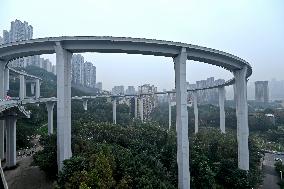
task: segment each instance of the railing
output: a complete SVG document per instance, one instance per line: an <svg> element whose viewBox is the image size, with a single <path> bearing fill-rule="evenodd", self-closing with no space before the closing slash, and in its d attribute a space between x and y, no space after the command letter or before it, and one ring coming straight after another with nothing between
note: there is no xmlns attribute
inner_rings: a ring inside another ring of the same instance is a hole
<svg viewBox="0 0 284 189"><path fill-rule="evenodd" d="M5 177L1 164L1 159L0 161L0 170L1 178L0 185L0 189L8 189L8 187Z"/></svg>

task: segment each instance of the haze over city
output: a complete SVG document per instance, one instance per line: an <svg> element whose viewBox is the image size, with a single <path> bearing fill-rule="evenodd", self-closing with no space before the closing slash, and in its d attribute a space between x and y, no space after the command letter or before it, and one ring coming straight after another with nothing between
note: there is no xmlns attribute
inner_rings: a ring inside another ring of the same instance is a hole
<svg viewBox="0 0 284 189"><path fill-rule="evenodd" d="M253 73L249 81L278 79L284 81L284 63L284 34L284 26L283 22L284 14L284 2L280 0L269 1L261 0L254 0L250 1L244 0L231 2L224 0L212 1L208 0L204 1L191 0L187 1L172 1L168 0L150 1L133 1L129 0L119 1L96 1L86 0L80 1L68 0L54 1L56 0L44 1L30 0L26 1L2 0L0 10L0 30L9 29L11 21L16 19L25 20L35 28L33 38L61 36L120 36L150 38L164 40L185 42L217 49L231 53L248 61L253 66ZM114 85L137 86L146 83L155 84L159 90L174 88L174 75L172 59L151 56L116 54L84 53L85 60L93 62L97 69L97 81L102 81L104 89L110 90ZM212 76L216 78L227 79L232 78L232 74L220 68L191 61L193 62L187 66L187 80L191 83ZM45 55L55 64L55 55Z"/></svg>
<svg viewBox="0 0 284 189"><path fill-rule="evenodd" d="M115 188L218 189L284 189L284 34L284 0L240 0L236 1L220 0L99 0L0 0L0 188L21 189Z"/></svg>

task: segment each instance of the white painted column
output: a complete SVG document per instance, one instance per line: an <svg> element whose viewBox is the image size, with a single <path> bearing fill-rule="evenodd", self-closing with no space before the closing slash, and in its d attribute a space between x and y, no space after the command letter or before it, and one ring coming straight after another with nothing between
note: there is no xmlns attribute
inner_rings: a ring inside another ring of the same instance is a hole
<svg viewBox="0 0 284 189"><path fill-rule="evenodd" d="M225 111L224 107L225 99L225 89L224 87L220 87L219 89L218 87L219 97L219 101L220 117L220 127L221 133L225 133Z"/></svg>
<svg viewBox="0 0 284 189"><path fill-rule="evenodd" d="M66 50L62 47L60 42L56 42L55 50L56 52L56 59L57 81L57 152L58 170L61 170L63 166L63 160L68 159L72 156L71 147L71 63L72 53ZM39 80L37 83L39 89Z"/></svg>
<svg viewBox="0 0 284 189"><path fill-rule="evenodd" d="M48 135L54 134L53 133L53 111L55 102L47 102L46 105L47 110L48 114Z"/></svg>
<svg viewBox="0 0 284 189"><path fill-rule="evenodd" d="M5 135L5 120L0 120L0 159L1 159L0 161L4 159L5 159L5 155L4 148L5 144L4 146L5 142L4 143Z"/></svg>
<svg viewBox="0 0 284 189"><path fill-rule="evenodd" d="M187 55L186 48L182 48L180 54L174 58L175 68L175 77L176 99L176 113L177 147L177 153L178 175L178 189L190 189L190 183L189 160L189 153L188 130L188 121L187 102L187 98L186 75L186 65Z"/></svg>
<svg viewBox="0 0 284 189"><path fill-rule="evenodd" d="M6 67L4 71L4 84L5 96L6 96L9 90L9 69Z"/></svg>
<svg viewBox="0 0 284 189"><path fill-rule="evenodd" d="M5 62L0 61L0 99L4 99L5 97L5 72L4 74L5 70ZM0 157L2 161L5 157L4 152L4 146L5 130L5 122L4 120L0 120Z"/></svg>
<svg viewBox="0 0 284 189"><path fill-rule="evenodd" d="M26 95L27 89L27 85L26 80L25 78L24 87L24 98L27 98L27 93Z"/></svg>
<svg viewBox="0 0 284 189"><path fill-rule="evenodd" d="M168 95L168 109L169 113L168 114L168 125L169 123L168 127L169 125L169 131L171 128L171 121L172 123L171 116L172 116L171 113L171 96L169 92Z"/></svg>
<svg viewBox="0 0 284 189"><path fill-rule="evenodd" d="M25 97L25 79L24 75L19 75L20 83L19 96L20 100L23 100Z"/></svg>
<svg viewBox="0 0 284 189"><path fill-rule="evenodd" d="M248 114L247 93L247 80L246 82L247 67L245 67L241 70L238 70L234 72L235 82L235 96L236 104L237 126L237 130L238 152L238 167L243 170L249 170L249 157L248 138L249 134L248 121Z"/></svg>
<svg viewBox="0 0 284 189"><path fill-rule="evenodd" d="M86 112L87 110L87 106L88 100L87 99L83 99L83 107Z"/></svg>
<svg viewBox="0 0 284 189"><path fill-rule="evenodd" d="M198 133L199 126L199 122L198 109L198 104L197 95L197 91L193 91L193 101L194 109L195 123L195 134Z"/></svg>
<svg viewBox="0 0 284 189"><path fill-rule="evenodd" d="M16 123L17 119L16 116L8 116L5 118L7 134L6 151L6 166L8 167L12 167L16 165Z"/></svg>
<svg viewBox="0 0 284 189"><path fill-rule="evenodd" d="M36 84L36 89L35 93L37 93L35 95L36 99L40 98L40 80L38 79L36 79L35 86ZM70 75L70 74L69 73L69 75Z"/></svg>
<svg viewBox="0 0 284 189"><path fill-rule="evenodd" d="M34 95L35 93L35 83L32 82L31 85L31 95Z"/></svg>
<svg viewBox="0 0 284 189"><path fill-rule="evenodd" d="M135 95L134 100L134 109L135 107L134 114L134 115L136 119L138 115L137 106L137 98Z"/></svg>
<svg viewBox="0 0 284 189"><path fill-rule="evenodd" d="M139 112L141 121L144 122L144 119L143 112L144 114L143 109L143 98L141 95L141 98L139 100Z"/></svg>
<svg viewBox="0 0 284 189"><path fill-rule="evenodd" d="M116 105L117 101L116 103L116 98L114 98L112 104L113 102L113 124L116 124Z"/></svg>

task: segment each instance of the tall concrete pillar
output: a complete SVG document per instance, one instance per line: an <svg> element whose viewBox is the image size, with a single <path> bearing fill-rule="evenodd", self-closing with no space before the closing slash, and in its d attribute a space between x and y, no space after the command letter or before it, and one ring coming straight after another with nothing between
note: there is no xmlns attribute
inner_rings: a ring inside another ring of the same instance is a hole
<svg viewBox="0 0 284 189"><path fill-rule="evenodd" d="M178 189L190 189L190 183L189 160L189 153L188 130L188 121L187 102L187 98L186 75L186 65L187 55L186 48L182 48L179 55L174 58L175 72L175 77L176 99L176 113L177 147L177 152L178 174Z"/></svg>
<svg viewBox="0 0 284 189"><path fill-rule="evenodd" d="M198 133L199 126L199 122L198 118L199 120L198 111L198 104L197 95L197 91L193 91L193 99L194 109L195 123L195 134Z"/></svg>
<svg viewBox="0 0 284 189"><path fill-rule="evenodd" d="M6 143L4 142L5 136L5 120L0 120L0 159L1 159L0 161L4 159L5 159L4 144Z"/></svg>
<svg viewBox="0 0 284 189"><path fill-rule="evenodd" d="M242 69L234 72L235 82L235 88L234 86L235 92L236 107L237 125L237 130L238 152L238 167L243 170L249 170L249 157L248 138L249 134L248 121L248 114L247 93L247 80L246 82L247 66Z"/></svg>
<svg viewBox="0 0 284 189"><path fill-rule="evenodd" d="M38 79L37 78L35 83L36 89L35 93L37 93L35 95L36 99L40 98L40 80ZM69 73L69 75L70 75L70 74Z"/></svg>
<svg viewBox="0 0 284 189"><path fill-rule="evenodd" d="M143 98L141 95L141 98L139 100L139 112L141 121L144 122L144 117L143 112L144 114L143 109Z"/></svg>
<svg viewBox="0 0 284 189"><path fill-rule="evenodd" d="M116 124L116 100L114 97L112 104L113 102L113 124Z"/></svg>
<svg viewBox="0 0 284 189"><path fill-rule="evenodd" d="M4 82L5 78L5 62L0 61L0 99L4 99L5 97L5 80ZM5 134L4 136L5 128L5 122L4 120L0 120L0 156L1 160L5 159L4 154L4 142Z"/></svg>
<svg viewBox="0 0 284 189"><path fill-rule="evenodd" d="M31 95L34 95L35 93L35 83L32 82L31 85Z"/></svg>
<svg viewBox="0 0 284 189"><path fill-rule="evenodd" d="M27 86L26 88L27 85L26 80L25 78L24 89L24 98L28 97L27 96L26 91L27 93Z"/></svg>
<svg viewBox="0 0 284 189"><path fill-rule="evenodd" d="M137 98L135 95L134 100L134 109L135 107L134 114L134 115L136 119L138 115L137 106Z"/></svg>
<svg viewBox="0 0 284 189"><path fill-rule="evenodd" d="M7 134L6 151L6 163L7 167L12 167L16 165L16 123L17 119L16 116L8 116L5 118Z"/></svg>
<svg viewBox="0 0 284 189"><path fill-rule="evenodd" d="M171 116L171 96L169 92L168 95L168 110L169 112L168 117L169 131L171 128L171 122L172 124L171 118L172 114Z"/></svg>
<svg viewBox="0 0 284 189"><path fill-rule="evenodd" d="M63 166L63 160L68 159L72 156L71 147L71 63L72 53L68 51L63 48L60 42L56 42L55 50L56 54L56 59L57 81L57 152L58 170L61 170ZM39 80L37 85L39 89Z"/></svg>
<svg viewBox="0 0 284 189"><path fill-rule="evenodd" d="M86 112L87 110L87 106L88 100L87 99L83 99L83 107Z"/></svg>
<svg viewBox="0 0 284 189"><path fill-rule="evenodd" d="M19 96L20 100L23 100L25 97L25 79L24 75L19 75L20 83Z"/></svg>
<svg viewBox="0 0 284 189"><path fill-rule="evenodd" d="M225 111L224 107L225 99L225 89L224 87L220 87L219 89L218 87L219 97L219 101L220 117L220 127L221 133L225 133Z"/></svg>
<svg viewBox="0 0 284 189"><path fill-rule="evenodd" d="M48 135L53 134L53 111L55 102L47 102L46 105L47 110L48 114Z"/></svg>
<svg viewBox="0 0 284 189"><path fill-rule="evenodd" d="M5 96L6 96L9 90L9 71L8 67L6 67L4 73L4 84Z"/></svg>

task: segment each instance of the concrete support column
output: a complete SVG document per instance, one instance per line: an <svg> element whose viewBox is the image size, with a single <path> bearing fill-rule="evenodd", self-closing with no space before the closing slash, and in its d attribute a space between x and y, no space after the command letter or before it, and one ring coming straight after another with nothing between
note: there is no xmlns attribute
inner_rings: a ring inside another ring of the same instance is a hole
<svg viewBox="0 0 284 189"><path fill-rule="evenodd" d="M9 90L9 69L6 67L4 71L4 84L5 96L6 96Z"/></svg>
<svg viewBox="0 0 284 189"><path fill-rule="evenodd" d="M193 94L193 99L194 109L195 123L195 134L198 133L199 126L199 122L198 109L198 104L197 95L197 91L194 91Z"/></svg>
<svg viewBox="0 0 284 189"><path fill-rule="evenodd" d="M55 102L47 102L46 105L47 110L48 114L48 135L54 134L53 133L53 111Z"/></svg>
<svg viewBox="0 0 284 189"><path fill-rule="evenodd" d="M1 159L0 161L5 159L4 144L6 143L4 142L5 136L5 122L4 120L0 120L0 159Z"/></svg>
<svg viewBox="0 0 284 189"><path fill-rule="evenodd" d="M72 156L71 147L71 63L72 53L71 53L63 48L60 42L56 42L55 50L56 54L56 59L57 81L57 152L58 170L61 170L63 166L63 160L68 159ZM36 85L38 90L39 88L39 81L37 81Z"/></svg>
<svg viewBox="0 0 284 189"><path fill-rule="evenodd" d="M31 95L34 95L35 93L35 83L31 83Z"/></svg>
<svg viewBox="0 0 284 189"><path fill-rule="evenodd" d="M36 91L35 97L36 99L40 98L40 80L38 79L37 78L35 83L36 89L36 90L35 93ZM69 73L69 75L70 75L70 74Z"/></svg>
<svg viewBox="0 0 284 189"><path fill-rule="evenodd" d="M134 100L134 109L135 107L134 114L134 115L136 119L138 115L137 106L137 98L135 95Z"/></svg>
<svg viewBox="0 0 284 189"><path fill-rule="evenodd" d="M225 133L225 111L224 107L225 99L225 89L224 87L220 87L219 89L218 87L219 97L219 101L220 117L220 127L221 133Z"/></svg>
<svg viewBox="0 0 284 189"><path fill-rule="evenodd" d="M23 100L25 97L25 79L24 75L19 75L20 83L19 96L20 100Z"/></svg>
<svg viewBox="0 0 284 189"><path fill-rule="evenodd" d="M8 116L5 118L7 134L6 151L6 163L7 167L12 167L16 165L16 123L17 119L16 116Z"/></svg>
<svg viewBox="0 0 284 189"><path fill-rule="evenodd" d="M5 80L4 82L5 78L5 62L0 61L0 99L4 99L5 97ZM0 157L2 161L5 157L4 156L4 142L5 134L4 136L5 128L5 122L4 120L0 120Z"/></svg>
<svg viewBox="0 0 284 189"><path fill-rule="evenodd" d="M28 97L27 96L26 91L27 93L27 86L26 88L27 84L25 79L24 88L24 98Z"/></svg>
<svg viewBox="0 0 284 189"><path fill-rule="evenodd" d="M112 104L113 102L113 124L116 124L116 103L117 103L115 98L114 97Z"/></svg>
<svg viewBox="0 0 284 189"><path fill-rule="evenodd" d="M83 107L86 112L87 110L87 104L88 100L86 99L84 99L83 102Z"/></svg>
<svg viewBox="0 0 284 189"><path fill-rule="evenodd" d="M143 100L142 96L139 100L139 112L141 121L144 122L144 119L143 112L144 114L143 109Z"/></svg>
<svg viewBox="0 0 284 189"><path fill-rule="evenodd" d="M179 55L174 58L175 72L175 78L176 100L176 120L177 142L177 153L178 175L178 189L190 189L190 183L189 160L189 153L188 130L188 121L187 102L187 98L186 75L186 65L187 55L186 48L182 48Z"/></svg>
<svg viewBox="0 0 284 189"><path fill-rule="evenodd" d="M236 106L237 126L237 130L238 152L238 167L243 170L249 170L249 157L248 138L249 134L248 121L248 114L247 93L247 80L246 82L247 67L245 67L241 70L238 70L234 72L235 82L235 94Z"/></svg>
<svg viewBox="0 0 284 189"><path fill-rule="evenodd" d="M171 113L171 96L169 92L168 94L168 108L169 114L168 112L168 117L169 131L171 128L171 121L172 123L171 116L172 116Z"/></svg>

